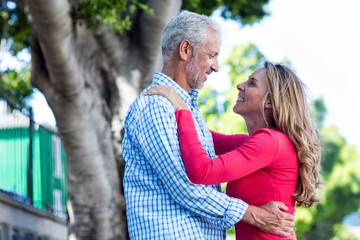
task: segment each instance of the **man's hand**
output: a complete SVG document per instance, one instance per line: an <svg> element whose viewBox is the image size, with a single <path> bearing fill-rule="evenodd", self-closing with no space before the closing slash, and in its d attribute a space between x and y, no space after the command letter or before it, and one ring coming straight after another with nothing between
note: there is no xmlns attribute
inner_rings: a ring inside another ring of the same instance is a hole
<svg viewBox="0 0 360 240"><path fill-rule="evenodd" d="M290 214L283 212L288 209L283 203L279 202L270 202L260 207L257 207L250 205L244 215L241 221L252 225L264 232L270 233L282 236L289 236L293 232L294 222L294 216Z"/></svg>

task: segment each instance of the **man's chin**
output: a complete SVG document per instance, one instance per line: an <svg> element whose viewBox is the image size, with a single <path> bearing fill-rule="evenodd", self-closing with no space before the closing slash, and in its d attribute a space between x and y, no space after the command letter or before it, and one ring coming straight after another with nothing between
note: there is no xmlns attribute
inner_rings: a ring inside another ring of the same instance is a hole
<svg viewBox="0 0 360 240"><path fill-rule="evenodd" d="M204 86L204 84L200 85L197 85L192 88L192 89L201 90Z"/></svg>
<svg viewBox="0 0 360 240"><path fill-rule="evenodd" d="M193 83L192 85L192 89L201 90L204 86L204 84L206 80L202 82L203 81L198 80L196 81L191 82Z"/></svg>
<svg viewBox="0 0 360 240"><path fill-rule="evenodd" d="M200 85L199 83L195 85L194 89L201 90L203 87L204 89L204 83L203 81Z"/></svg>

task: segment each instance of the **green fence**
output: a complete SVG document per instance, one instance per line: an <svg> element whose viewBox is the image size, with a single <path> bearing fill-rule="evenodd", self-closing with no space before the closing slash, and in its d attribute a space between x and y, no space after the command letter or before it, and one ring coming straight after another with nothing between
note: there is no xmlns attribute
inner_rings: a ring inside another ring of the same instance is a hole
<svg viewBox="0 0 360 240"><path fill-rule="evenodd" d="M16 110L5 109L0 107L0 190L25 204L31 204L37 208L52 212L55 215L66 218L67 214L66 208L67 200L66 167L65 155L61 139L57 133L53 130L40 125L35 124L31 119L31 114L28 116Z"/></svg>

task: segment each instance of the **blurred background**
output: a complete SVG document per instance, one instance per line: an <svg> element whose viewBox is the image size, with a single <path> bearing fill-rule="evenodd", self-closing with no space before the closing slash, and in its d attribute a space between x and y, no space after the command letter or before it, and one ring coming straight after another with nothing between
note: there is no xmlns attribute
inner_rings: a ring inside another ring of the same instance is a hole
<svg viewBox="0 0 360 240"><path fill-rule="evenodd" d="M105 7L115 8L110 1L100 0L92 2L93 9L86 5L79 5L75 13L68 14L73 21L72 32L73 42L69 44L61 34L62 30L36 22L35 13L48 10L26 5L23 1L1 1L1 33L0 72L0 183L1 203L10 210L0 210L0 239L8 239L1 236L47 236L51 233L32 228L31 221L44 221L42 216L35 219L30 209L27 223L23 221L14 231L17 222L8 220L16 211L16 204L30 207L53 218L53 223L63 235L76 236L78 226L71 222L70 200L75 203L71 208L79 208L73 195L82 195L75 188L80 186L69 180L75 161L79 167L86 164L76 152L88 153L79 146L74 146L68 132L82 127L72 124L77 122L88 129L103 122L109 126L109 144L113 144L116 163L121 181L121 137L122 121L128 105L149 82L149 73L159 69L158 61L152 60L152 65L136 59L136 52L144 51L139 27L135 29L126 22L126 18L109 20L112 16ZM297 208L295 229L298 239L360 239L360 117L358 113L358 88L357 59L360 54L360 16L357 12L360 8L360 2L356 0L316 0L278 0L260 1L181 1L170 4L168 17L175 14L177 9L182 8L209 15L221 24L223 31L223 44L220 56L221 70L213 74L201 92L199 102L200 109L211 129L226 133L246 133L245 122L231 111L237 97L236 84L243 81L266 60L287 64L297 73L309 89L309 101L312 105L323 141L321 202L309 209ZM122 14L136 8L130 15L133 22L144 12L151 14L152 9L157 11L157 4L147 7L148 1L136 1L134 6L128 3L116 7ZM126 61L114 57L104 43L110 37L117 49L130 56ZM44 39L39 26L54 30L53 36L47 32L49 39L60 39L51 45ZM103 144L104 135L94 132L98 142L88 142L85 136L83 144L88 149L97 144ZM57 9L76 7L71 2L61 0ZM84 224L96 232L97 226L91 218ZM68 73L69 66L63 68L59 61L71 62L72 73ZM86 31L88 42L80 39L82 31ZM155 42L153 48L159 52L159 40L150 40ZM227 232L229 240L235 238L232 230ZM93 120L96 115L104 116L102 120ZM162 24L154 23L160 29L157 35L161 34ZM99 26L90 20L94 17L103 21L95 21ZM95 207L90 203L86 206L90 211ZM79 87L79 94L69 94ZM116 169L103 169L106 174ZM122 26L114 25L114 22L124 22ZM74 117L74 111L83 117ZM87 161L105 161L91 158ZM75 230L66 227L69 222ZM28 20L32 13L35 21ZM74 135L84 134L74 130ZM66 61L60 57L67 54ZM67 50L68 45L73 47L71 51ZM105 16L95 13L106 12ZM71 58L72 51L77 56ZM94 114L90 109L98 109ZM117 189L115 194L122 195ZM93 58L100 61L88 61ZM83 30L84 24L89 29ZM114 181L109 179L109 186Z"/></svg>

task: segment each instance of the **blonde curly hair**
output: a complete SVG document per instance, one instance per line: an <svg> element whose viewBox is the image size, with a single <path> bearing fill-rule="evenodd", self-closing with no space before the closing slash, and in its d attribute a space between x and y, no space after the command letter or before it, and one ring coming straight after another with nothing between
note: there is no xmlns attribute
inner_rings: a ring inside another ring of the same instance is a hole
<svg viewBox="0 0 360 240"><path fill-rule="evenodd" d="M269 62L265 62L264 67L266 71L268 93L265 95L265 99L270 99L272 106L271 114L266 116L267 121L269 126L273 126L289 136L296 149L299 165L299 174L297 188L293 196L298 206L310 207L315 203L319 201L317 194L319 188L321 176L320 174L321 148L320 140L317 127L312 117L310 106L307 101L306 88L303 82L298 78L294 72L287 67L280 64L273 64Z"/></svg>

